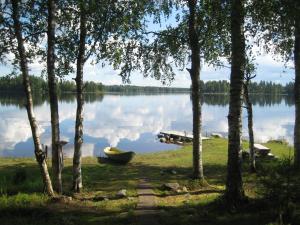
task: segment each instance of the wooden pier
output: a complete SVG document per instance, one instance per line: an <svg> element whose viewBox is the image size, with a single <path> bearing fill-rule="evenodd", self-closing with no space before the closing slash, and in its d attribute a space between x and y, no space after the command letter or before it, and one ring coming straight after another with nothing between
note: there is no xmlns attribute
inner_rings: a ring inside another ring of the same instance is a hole
<svg viewBox="0 0 300 225"><path fill-rule="evenodd" d="M176 140L180 142L192 142L193 138L193 135L186 132L176 131L161 131L159 135L167 140ZM202 135L202 140L206 140L211 139Z"/></svg>

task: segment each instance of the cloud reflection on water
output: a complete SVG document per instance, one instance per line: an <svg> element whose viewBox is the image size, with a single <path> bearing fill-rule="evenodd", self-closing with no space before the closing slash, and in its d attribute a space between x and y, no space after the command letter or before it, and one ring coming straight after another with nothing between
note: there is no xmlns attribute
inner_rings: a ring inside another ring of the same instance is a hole
<svg viewBox="0 0 300 225"><path fill-rule="evenodd" d="M160 130L184 130L192 133L192 116L190 96L186 94L184 95L169 95L127 96L107 95L102 99L91 102L87 102L84 106L84 135L83 156L93 156L101 154L102 149L108 145L117 146L123 149L132 150L139 152L147 152L161 150L173 149L177 146L159 143L154 137ZM0 115L2 119L0 123L0 156L10 156L15 157L22 156L33 156L33 146L31 137L31 133L25 109L10 105L2 105ZM261 105L262 101L260 99L254 107L254 127L255 137L257 141L266 141L270 139L278 139L284 137L292 144L294 111L291 105L286 105L284 101L271 105ZM217 104L220 100L212 99L203 103L203 126L204 132L218 132L226 134L228 127L227 121L228 105L221 99L222 104ZM76 106L76 101L61 101L59 107L62 139L70 142L64 148L65 157L72 157L73 153L74 125ZM48 103L45 102L35 107L35 111L37 119L40 125L42 143L50 145L51 141L50 113ZM243 132L247 136L246 114L243 114L244 119Z"/></svg>

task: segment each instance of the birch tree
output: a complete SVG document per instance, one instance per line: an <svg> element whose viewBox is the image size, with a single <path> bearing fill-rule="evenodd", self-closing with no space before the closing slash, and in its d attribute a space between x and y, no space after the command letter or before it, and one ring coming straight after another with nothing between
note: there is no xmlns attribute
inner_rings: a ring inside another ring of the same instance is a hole
<svg viewBox="0 0 300 225"><path fill-rule="evenodd" d="M230 87L229 113L228 116L228 125L229 129L228 134L228 152L227 173L225 197L230 205L237 206L244 198L244 192L242 178L241 164L239 155L241 146L242 115L242 106L243 86L245 63L245 48L244 25L244 19L245 13L244 4L245 4L244 0L231 0L231 64Z"/></svg>
<svg viewBox="0 0 300 225"><path fill-rule="evenodd" d="M275 1L263 1L253 0L251 5L253 14L252 15L253 20L252 21L261 35L259 37L257 42L264 45L264 49L267 53L271 53L274 55L281 56L284 62L294 64L295 74L294 88L295 110L294 140L294 164L296 169L300 171L300 2L292 0L284 1L285 0Z"/></svg>
<svg viewBox="0 0 300 225"><path fill-rule="evenodd" d="M25 107L26 105L27 114L31 129L34 144L34 148L35 156L39 166L43 181L46 193L50 196L54 196L54 192L52 187L52 183L50 178L46 161L46 155L42 147L37 121L34 114L33 105L32 92L32 88L30 84L29 75L28 63L30 54L25 48L25 40L24 33L28 35L28 37L32 35L29 30L24 31L20 16L26 14L22 9L26 11L26 7L23 6L27 4L17 0L11 0L11 2L3 4L1 2L1 23L0 28L1 38L1 44L7 52L1 50L1 56L6 53L10 52L14 53L15 57L15 63L18 63L22 74L24 90L25 94L26 102ZM6 13L5 17L2 13ZM36 43L32 43L33 47Z"/></svg>
<svg viewBox="0 0 300 225"><path fill-rule="evenodd" d="M54 180L54 188L58 193L62 193L62 179L63 159L62 146L60 142L59 114L58 109L58 103L57 90L55 68L55 40L56 18L56 0L47 0L48 21L47 30L47 66L49 97L51 117L52 146L52 165Z"/></svg>

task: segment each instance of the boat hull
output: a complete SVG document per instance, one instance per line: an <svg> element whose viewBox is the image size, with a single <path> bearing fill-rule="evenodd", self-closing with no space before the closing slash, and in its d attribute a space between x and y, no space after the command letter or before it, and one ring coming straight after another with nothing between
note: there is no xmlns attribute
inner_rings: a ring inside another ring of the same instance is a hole
<svg viewBox="0 0 300 225"><path fill-rule="evenodd" d="M135 154L135 153L131 151L125 152L119 150L115 148L108 147L104 149L104 151L105 155L111 160L120 163L127 163L132 160Z"/></svg>

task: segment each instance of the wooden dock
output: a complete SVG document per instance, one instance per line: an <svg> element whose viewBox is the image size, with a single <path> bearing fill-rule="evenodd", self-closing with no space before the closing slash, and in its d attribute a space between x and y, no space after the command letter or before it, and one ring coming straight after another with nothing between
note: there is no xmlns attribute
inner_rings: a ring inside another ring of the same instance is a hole
<svg viewBox="0 0 300 225"><path fill-rule="evenodd" d="M186 132L176 131L161 131L160 134L161 135L164 137L166 137L170 139L170 138L178 140L186 141L190 141L190 143L193 139L193 135ZM210 138L203 136L202 135L202 140L206 140L210 139Z"/></svg>

